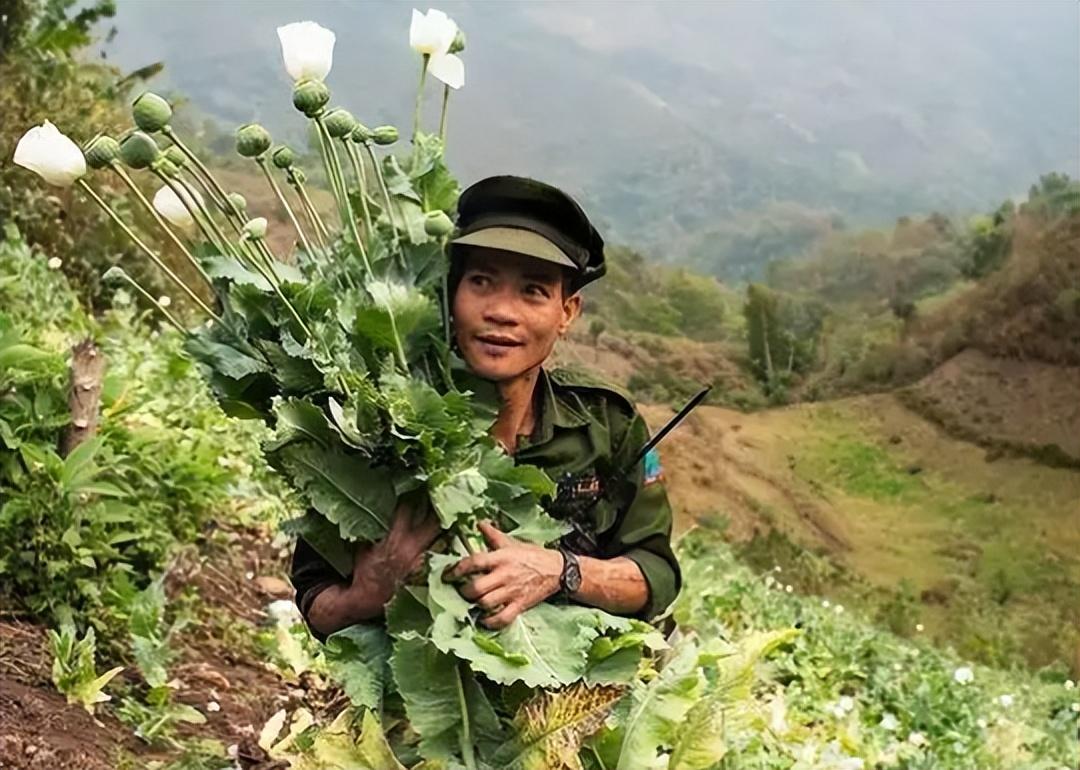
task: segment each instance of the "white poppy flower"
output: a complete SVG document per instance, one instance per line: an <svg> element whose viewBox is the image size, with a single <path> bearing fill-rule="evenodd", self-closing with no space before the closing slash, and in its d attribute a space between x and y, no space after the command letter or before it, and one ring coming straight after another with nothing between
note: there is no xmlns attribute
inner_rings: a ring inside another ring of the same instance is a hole
<svg viewBox="0 0 1080 770"><path fill-rule="evenodd" d="M926 745L926 738L921 732L914 731L909 734L907 741L912 745L918 747Z"/></svg>
<svg viewBox="0 0 1080 770"><path fill-rule="evenodd" d="M458 30L457 24L443 12L435 9L429 9L427 14L422 14L417 10L413 8L409 34L410 45L416 52L433 57L447 55Z"/></svg>
<svg viewBox="0 0 1080 770"><path fill-rule="evenodd" d="M195 208L201 206L203 199L197 190L181 188L182 192L178 195L172 188L166 185L160 188L155 195L152 202L155 210L163 217L175 226L185 228L194 226L194 219L188 207Z"/></svg>
<svg viewBox="0 0 1080 770"><path fill-rule="evenodd" d="M32 128L23 135L17 145L13 159L14 163L32 171L44 179L48 184L60 187L69 187L86 173L86 161L81 149L69 138L63 134L52 124L46 120L42 125Z"/></svg>
<svg viewBox="0 0 1080 770"><path fill-rule="evenodd" d="M1004 708L1009 708L1013 705L1014 701L1014 697L1010 694L1002 694L997 700L1000 705Z"/></svg>
<svg viewBox="0 0 1080 770"><path fill-rule="evenodd" d="M460 89L465 83L464 61L455 54L445 54L431 57L428 64L428 71L439 80L451 88Z"/></svg>
<svg viewBox="0 0 1080 770"><path fill-rule="evenodd" d="M968 684L974 680L974 673L970 667L960 667L955 670L953 677L956 682L960 684Z"/></svg>
<svg viewBox="0 0 1080 770"><path fill-rule="evenodd" d="M885 730L891 732L896 730L899 726L899 721L896 716L891 713L886 712L882 717L879 725Z"/></svg>
<svg viewBox="0 0 1080 770"><path fill-rule="evenodd" d="M333 53L336 37L332 31L312 21L293 23L277 28L285 67L289 75L297 82L307 79L324 80L332 68Z"/></svg>
<svg viewBox="0 0 1080 770"><path fill-rule="evenodd" d="M57 270L62 266L62 262L61 258L57 257L51 257L47 262L47 268L51 270Z"/></svg>

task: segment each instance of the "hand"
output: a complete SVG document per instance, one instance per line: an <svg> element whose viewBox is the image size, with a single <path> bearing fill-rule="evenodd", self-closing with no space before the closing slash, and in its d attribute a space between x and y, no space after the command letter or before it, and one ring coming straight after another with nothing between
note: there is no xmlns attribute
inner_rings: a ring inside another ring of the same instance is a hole
<svg viewBox="0 0 1080 770"><path fill-rule="evenodd" d="M421 567L425 553L441 532L440 522L425 503L417 513L409 502L402 501L396 509L389 530L383 539L357 551L353 567L352 584L357 591L369 591L375 588L389 600L398 584Z"/></svg>
<svg viewBox="0 0 1080 770"><path fill-rule="evenodd" d="M493 629L505 628L521 613L545 600L559 590L564 558L560 552L518 540L500 531L490 522L480 522L478 527L492 550L474 554L461 560L444 575L445 580L473 575L477 576L460 589L462 596L476 603L490 614L481 621L484 625Z"/></svg>

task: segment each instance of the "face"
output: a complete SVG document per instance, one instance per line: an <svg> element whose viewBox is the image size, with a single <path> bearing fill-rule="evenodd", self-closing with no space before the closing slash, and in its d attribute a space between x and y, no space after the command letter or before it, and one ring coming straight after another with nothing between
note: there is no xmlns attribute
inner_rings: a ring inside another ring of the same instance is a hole
<svg viewBox="0 0 1080 770"><path fill-rule="evenodd" d="M581 309L580 294L564 295L563 268L556 264L508 252L473 247L464 254L464 272L454 297L453 315L456 340L466 362L473 371L483 378L498 382L513 379L542 364L550 355L558 338L567 331Z"/></svg>

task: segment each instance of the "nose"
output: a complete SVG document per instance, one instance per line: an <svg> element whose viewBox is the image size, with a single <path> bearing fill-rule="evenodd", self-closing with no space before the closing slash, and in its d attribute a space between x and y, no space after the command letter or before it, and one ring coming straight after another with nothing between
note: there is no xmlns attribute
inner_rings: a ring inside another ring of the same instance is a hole
<svg viewBox="0 0 1080 770"><path fill-rule="evenodd" d="M506 327L517 326L520 322L516 302L511 292L501 291L490 297L483 310L483 320L495 326Z"/></svg>

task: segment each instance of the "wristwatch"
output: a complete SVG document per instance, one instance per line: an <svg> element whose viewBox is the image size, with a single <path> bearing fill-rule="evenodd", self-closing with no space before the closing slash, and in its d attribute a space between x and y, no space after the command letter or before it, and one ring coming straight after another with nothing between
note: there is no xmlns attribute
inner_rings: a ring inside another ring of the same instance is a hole
<svg viewBox="0 0 1080 770"><path fill-rule="evenodd" d="M582 578L579 560L576 555L564 546L559 546L559 550L564 557L564 561L559 583L560 585L560 593L564 599L568 599L581 588Z"/></svg>

